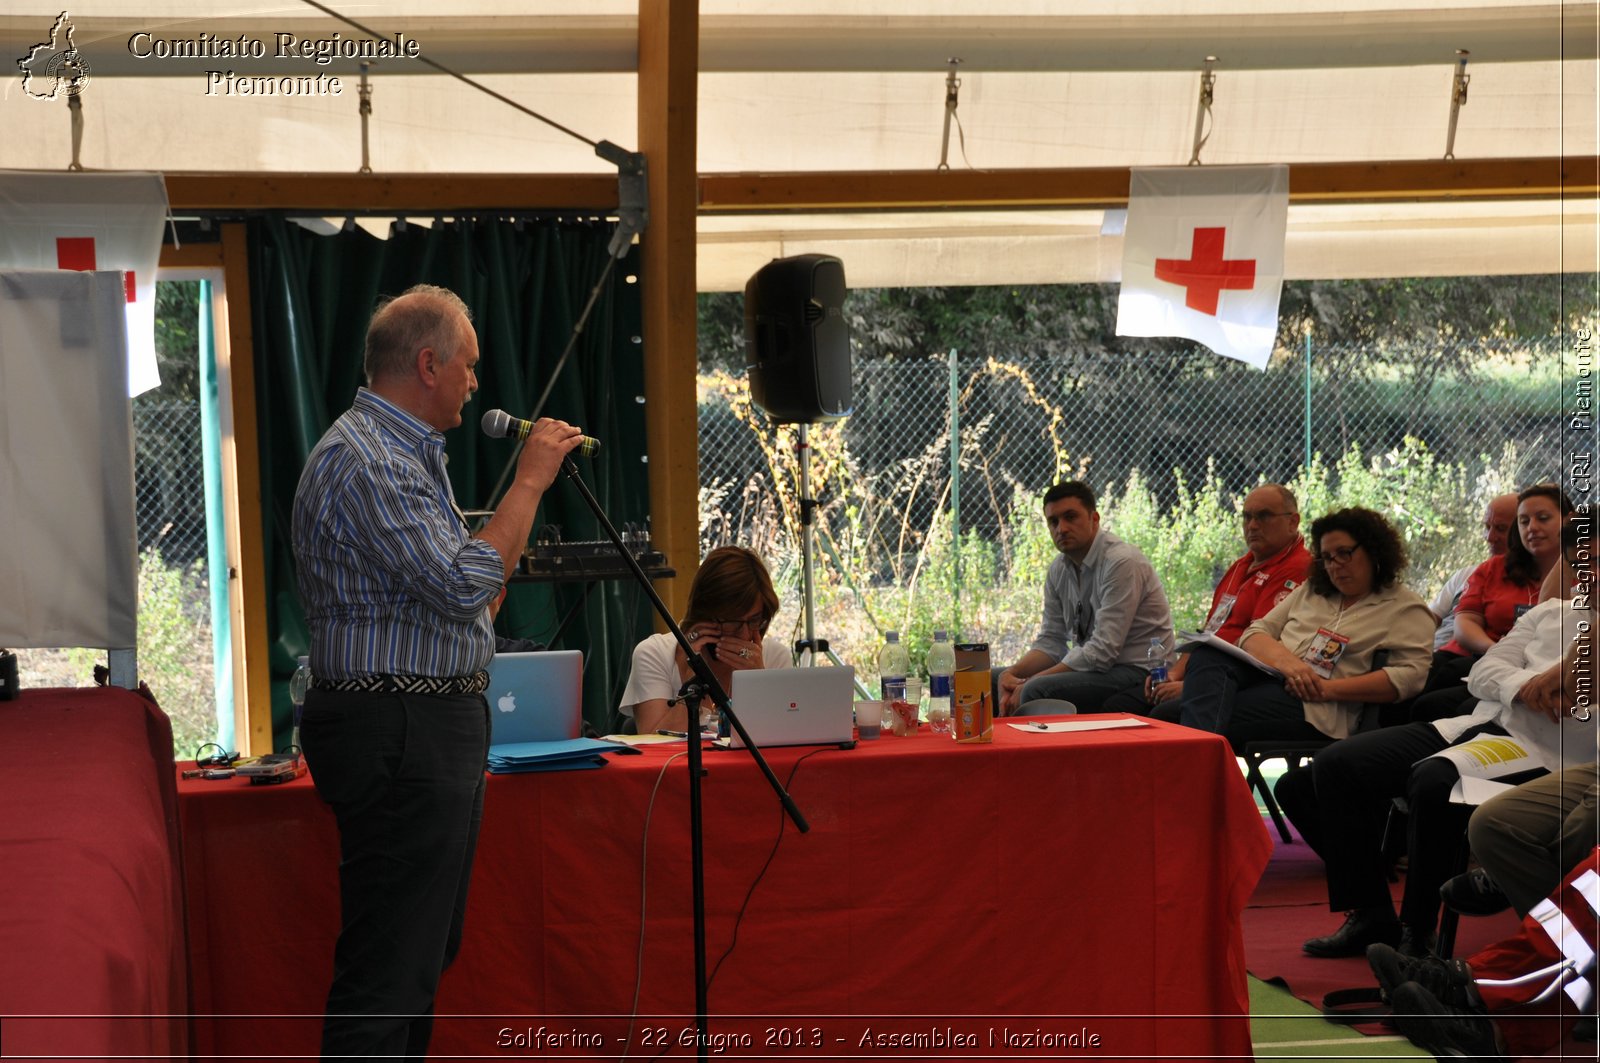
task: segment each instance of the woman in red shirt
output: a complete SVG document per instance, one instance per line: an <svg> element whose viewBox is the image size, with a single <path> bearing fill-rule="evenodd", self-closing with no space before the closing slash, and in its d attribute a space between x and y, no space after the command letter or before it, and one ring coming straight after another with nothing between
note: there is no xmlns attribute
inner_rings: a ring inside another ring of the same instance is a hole
<svg viewBox="0 0 1600 1063"><path fill-rule="evenodd" d="M1472 665L1515 624L1516 619L1539 602L1540 585L1560 560L1561 527L1573 506L1559 486L1541 482L1518 494L1516 534L1509 537L1506 554L1487 559L1473 571L1455 611L1456 637L1436 651L1424 691L1411 704L1409 719L1414 722L1437 720L1470 711L1472 700L1465 683Z"/></svg>

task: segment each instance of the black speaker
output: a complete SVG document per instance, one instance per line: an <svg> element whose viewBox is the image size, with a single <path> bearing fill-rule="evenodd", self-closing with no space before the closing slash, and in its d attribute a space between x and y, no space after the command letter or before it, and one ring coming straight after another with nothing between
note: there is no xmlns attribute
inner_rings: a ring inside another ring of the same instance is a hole
<svg viewBox="0 0 1600 1063"><path fill-rule="evenodd" d="M842 261L831 255L809 254L773 260L752 276L744 289L748 379L752 401L779 423L808 423L834 421L849 416L853 412L849 327L842 311L846 290Z"/></svg>

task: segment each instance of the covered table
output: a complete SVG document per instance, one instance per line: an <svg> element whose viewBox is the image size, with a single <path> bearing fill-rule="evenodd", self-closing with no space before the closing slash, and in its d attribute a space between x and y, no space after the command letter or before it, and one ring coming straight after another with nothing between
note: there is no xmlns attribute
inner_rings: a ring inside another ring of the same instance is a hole
<svg viewBox="0 0 1600 1063"><path fill-rule="evenodd" d="M1001 722L992 746L962 746L931 734L861 743L857 749L787 748L766 751L812 826L806 835L789 826L755 765L740 751L707 751L704 790L711 1029L725 1055L905 1054L962 1056L1076 1052L1130 1058L1250 1054L1240 913L1270 853L1270 839L1223 739L1164 724L1073 734L1025 732ZM695 1052L687 781L682 743L616 756L601 770L491 777L461 957L441 983L433 1054L539 1053L685 1055ZM278 787L187 780L182 786L198 1052L233 1055L267 1043L280 1052L315 1052L337 921L337 830L306 778Z"/></svg>
<svg viewBox="0 0 1600 1063"><path fill-rule="evenodd" d="M13 1056L167 1058L185 1055L187 992L171 726L151 699L117 688L25 690L17 701L0 702L0 937L0 1014L4 1015L4 1051Z"/></svg>

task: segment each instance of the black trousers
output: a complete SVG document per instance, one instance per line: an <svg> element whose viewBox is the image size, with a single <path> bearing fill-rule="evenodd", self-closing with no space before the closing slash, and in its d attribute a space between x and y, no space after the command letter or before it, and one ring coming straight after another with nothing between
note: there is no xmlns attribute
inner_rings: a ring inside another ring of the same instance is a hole
<svg viewBox="0 0 1600 1063"><path fill-rule="evenodd" d="M1303 702L1287 692L1282 680L1223 652L1206 646L1193 650L1186 668L1179 706L1179 719L1184 725L1226 736L1237 755L1249 742L1266 739L1300 741L1327 738L1305 719Z"/></svg>
<svg viewBox="0 0 1600 1063"><path fill-rule="evenodd" d="M308 694L302 724L302 742L318 793L333 808L340 831L340 879L342 918L322 1037L323 1058L384 1056L424 1059L431 1034L434 996L440 976L458 952L485 787L484 773L490 732L488 705L482 695L377 694L313 691Z"/></svg>
<svg viewBox="0 0 1600 1063"><path fill-rule="evenodd" d="M1368 907L1393 910L1381 840L1393 798L1404 796L1408 805L1407 834L1408 869L1400 914L1401 922L1430 933L1437 924L1440 905L1439 888L1453 870L1471 808L1449 803L1449 795L1460 774L1448 760L1426 759L1449 745L1429 723L1415 723L1353 735L1318 752L1311 766L1283 775L1274 791L1282 808L1325 863L1330 908L1336 912ZM1459 742L1493 730L1487 726L1468 731Z"/></svg>
<svg viewBox="0 0 1600 1063"><path fill-rule="evenodd" d="M1470 713L1478 701L1471 696L1466 684L1472 666L1481 659L1480 655L1457 655L1436 651L1433 655L1429 672L1422 691L1405 706L1406 718L1395 722L1427 722Z"/></svg>

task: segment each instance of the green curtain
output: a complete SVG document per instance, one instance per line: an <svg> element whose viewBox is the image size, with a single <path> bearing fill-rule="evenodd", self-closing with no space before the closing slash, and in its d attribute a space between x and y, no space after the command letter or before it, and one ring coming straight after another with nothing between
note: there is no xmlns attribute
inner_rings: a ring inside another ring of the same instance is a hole
<svg viewBox="0 0 1600 1063"><path fill-rule="evenodd" d="M366 324L377 301L420 282L442 285L458 293L471 309L480 340L479 391L464 412L463 425L446 433L449 475L463 509L485 508L513 453L513 442L484 437L477 424L483 412L496 406L526 418L552 374L582 309L604 270L611 225L592 220L492 219L410 226L382 241L359 229L328 236L314 234L279 216L265 216L250 224L251 279L272 682L274 749L287 747L291 713L287 684L298 656L308 652L308 633L297 590L291 536L292 499L306 458L329 424L348 408L364 379L361 366ZM580 339L548 398L543 414L572 422L604 443L597 457L578 463L586 482L618 528L648 521L640 305L636 248L614 267ZM649 604L630 580L592 585L515 583L497 621L498 633L585 652L584 715L602 733L609 731L636 642L652 630ZM545 497L534 530L559 524L564 541L601 539L605 534L575 488L561 476ZM556 638L561 618L573 619Z"/></svg>

